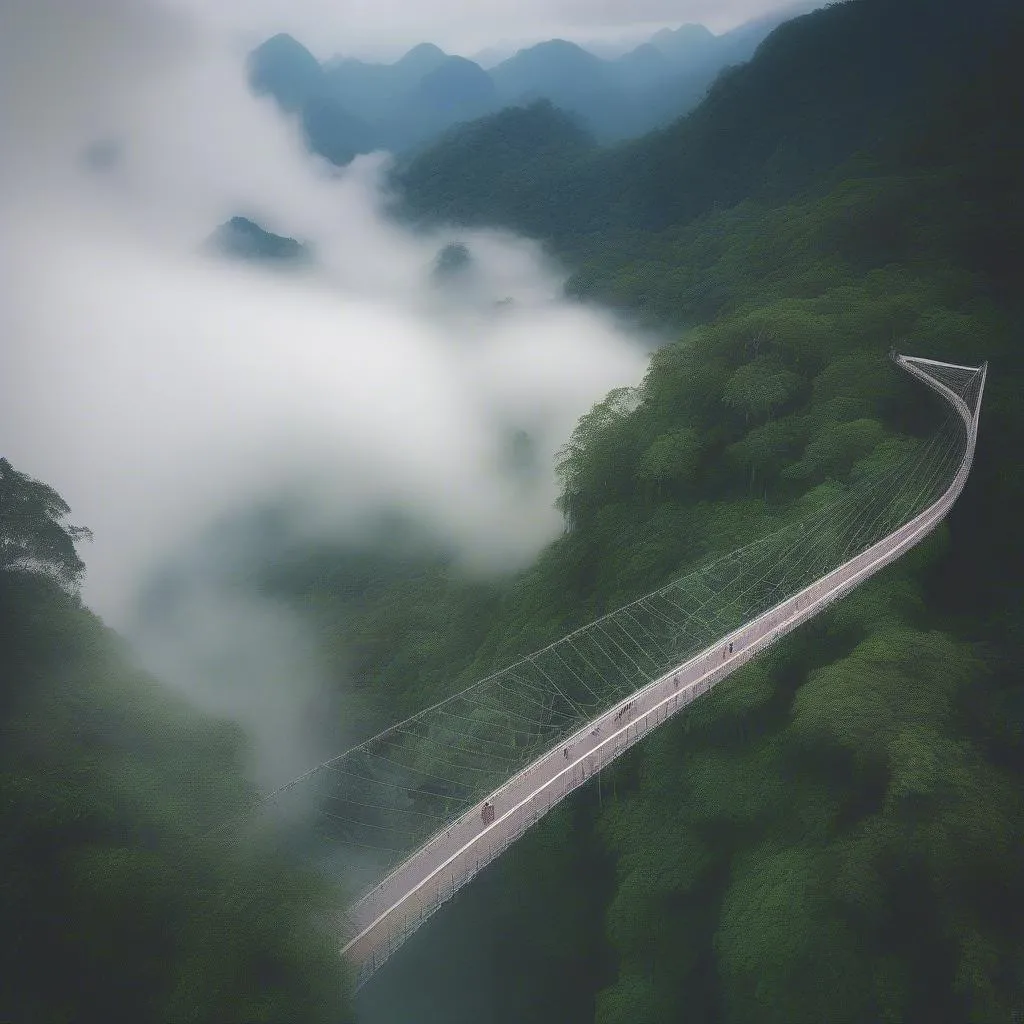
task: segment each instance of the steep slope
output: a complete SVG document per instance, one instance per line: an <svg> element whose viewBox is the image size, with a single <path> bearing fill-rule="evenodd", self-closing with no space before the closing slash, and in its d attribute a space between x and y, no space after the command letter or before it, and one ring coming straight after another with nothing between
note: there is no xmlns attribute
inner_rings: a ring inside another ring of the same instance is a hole
<svg viewBox="0 0 1024 1024"><path fill-rule="evenodd" d="M878 138L917 101L949 80L971 76L984 66L1002 3L992 0L975 5L934 5L915 0L852 0L785 23L760 46L753 61L720 78L705 101L686 120L634 147L624 160L629 208L636 218L647 225L684 222L715 204L730 204L752 194L790 195Z"/></svg>
<svg viewBox="0 0 1024 1024"><path fill-rule="evenodd" d="M301 120L303 131L310 149L336 165L342 166L348 163L357 155L371 152L381 146L381 133L364 120L351 113L335 100L327 96L313 96L302 107Z"/></svg>
<svg viewBox="0 0 1024 1024"><path fill-rule="evenodd" d="M332 94L337 91L336 84L310 52L290 36L281 33L255 49L249 56L247 64L250 87L259 95L271 95L283 111L298 117L310 150L339 165L347 164L356 154L370 152L380 145L379 135L364 119L351 112Z"/></svg>
<svg viewBox="0 0 1024 1024"><path fill-rule="evenodd" d="M923 0L850 0L782 24L766 39L750 62L723 75L692 114L641 139L589 155L574 170L544 179L531 166L520 163L518 175L505 174L505 184L522 197L522 214L499 207L469 164L461 170L459 188L451 187L439 169L445 162L445 147L456 148L485 167L495 162L484 137L468 126L472 147L455 135L423 153L398 176L413 216L458 215L478 222L488 220L535 232L547 213L551 227L540 230L564 251L580 251L580 236L680 226L709 211L754 196L790 197L828 173L856 152L881 140L914 107L952 82L972 77L985 67L993 44L1014 7L1005 0L986 0L974 5L932 5ZM571 229L559 234L567 220L559 211L572 207ZM478 182L473 192L461 191L466 180Z"/></svg>
<svg viewBox="0 0 1024 1024"><path fill-rule="evenodd" d="M822 3L811 2L792 5L766 16L753 19L719 36L713 36L701 25L685 25L675 31L663 30L652 37L652 43L665 55L668 62L666 73L638 96L632 128L624 137L634 137L663 126L693 110L705 96L717 77L726 69L749 61L763 40L782 24L819 7Z"/></svg>
<svg viewBox="0 0 1024 1024"><path fill-rule="evenodd" d="M451 131L442 142L396 165L396 179L403 190L405 213L469 224L515 225L538 235L569 232L578 219L569 203L552 204L540 184L563 197L580 174L581 159L596 151L596 143L576 120L544 100L525 107L512 107Z"/></svg>

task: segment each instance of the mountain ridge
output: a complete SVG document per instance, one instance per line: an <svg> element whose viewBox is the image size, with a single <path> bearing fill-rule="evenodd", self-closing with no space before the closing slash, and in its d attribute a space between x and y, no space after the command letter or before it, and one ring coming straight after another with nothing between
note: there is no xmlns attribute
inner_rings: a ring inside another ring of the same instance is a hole
<svg viewBox="0 0 1024 1024"><path fill-rule="evenodd" d="M340 165L358 154L382 147L400 153L419 146L460 123L513 106L544 98L581 119L598 140L607 142L637 136L694 107L724 67L746 60L786 14L757 19L720 36L696 24L661 30L644 43L616 58L603 58L566 39L551 39L524 47L487 69L470 59L449 54L431 42L416 45L391 64L368 62L349 57L335 57L320 64L307 47L288 35L278 34L255 48L249 56L249 79L254 92L274 97L285 112L315 121L318 130L305 132L311 149ZM311 119L305 112L309 105L317 106L317 116Z"/></svg>

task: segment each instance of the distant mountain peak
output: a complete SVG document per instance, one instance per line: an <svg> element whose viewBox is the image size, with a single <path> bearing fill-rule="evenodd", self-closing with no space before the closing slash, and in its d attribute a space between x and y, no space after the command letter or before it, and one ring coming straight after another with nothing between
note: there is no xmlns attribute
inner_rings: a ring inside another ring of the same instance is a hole
<svg viewBox="0 0 1024 1024"><path fill-rule="evenodd" d="M602 79L610 64L574 43L563 39L551 39L521 50L492 70L491 74L499 90L506 98L514 100L524 95L544 95L558 103L564 103L567 97L593 91L602 84Z"/></svg>
<svg viewBox="0 0 1024 1024"><path fill-rule="evenodd" d="M554 38L520 50L517 55L525 53L551 55L582 55L591 60L600 60L577 43L561 38Z"/></svg>
<svg viewBox="0 0 1024 1024"><path fill-rule="evenodd" d="M495 96L496 90L490 75L474 62L462 57L452 55L446 58L443 62L423 76L419 84L419 96L422 101L453 109L466 108L467 115L476 116L486 112L486 108Z"/></svg>
<svg viewBox="0 0 1024 1024"><path fill-rule="evenodd" d="M321 87L323 74L320 64L310 51L291 36L281 33L270 38L251 52L248 59L249 82L256 93L272 95L285 109L296 110Z"/></svg>
<svg viewBox="0 0 1024 1024"><path fill-rule="evenodd" d="M422 60L425 58L443 58L447 56L446 52L439 47L432 43L426 42L415 45L399 59L398 63L415 60Z"/></svg>
<svg viewBox="0 0 1024 1024"><path fill-rule="evenodd" d="M682 39L687 39L706 40L715 36L707 27L702 24L696 23L688 23L678 27L675 31L675 37Z"/></svg>
<svg viewBox="0 0 1024 1024"><path fill-rule="evenodd" d="M234 216L215 230L207 240L204 247L207 252L218 255L249 262L291 265L304 265L312 258L309 247L296 240L268 232L250 219L240 216Z"/></svg>
<svg viewBox="0 0 1024 1024"><path fill-rule="evenodd" d="M394 67L406 73L417 74L424 74L431 71L449 59L449 55L439 47L431 43L422 43L415 46L403 55L399 60L395 62Z"/></svg>
<svg viewBox="0 0 1024 1024"><path fill-rule="evenodd" d="M292 36L286 33L278 33L268 39L255 49L255 53L270 53L295 55L303 58L307 55L312 56L308 49Z"/></svg>
<svg viewBox="0 0 1024 1024"><path fill-rule="evenodd" d="M688 23L675 29L663 28L653 35L649 41L652 45L666 55L676 57L683 56L706 48L720 38L702 24Z"/></svg>

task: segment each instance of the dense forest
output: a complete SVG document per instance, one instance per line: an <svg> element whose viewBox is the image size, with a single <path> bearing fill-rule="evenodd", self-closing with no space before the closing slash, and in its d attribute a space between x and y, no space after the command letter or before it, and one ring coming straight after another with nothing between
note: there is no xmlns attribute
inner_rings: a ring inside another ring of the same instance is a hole
<svg viewBox="0 0 1024 1024"><path fill-rule="evenodd" d="M570 293L671 333L638 390L613 393L580 422L559 463L566 532L515 580L468 580L448 553L383 537L356 550L325 546L265 552L259 586L307 617L372 723L391 721L757 534L760 526L895 456L935 413L934 403L886 360L888 349L990 367L978 453L967 489L944 526L924 545L714 690L549 816L413 938L356 998L354 1013L365 1021L650 1023L1009 1022L1024 1012L1024 738L1022 474L1015 458L1024 443L1021 337L1024 217L1024 18L1016 3L849 0L782 25L747 64L726 73L692 114L640 140L605 148L550 103L512 108L462 127L395 168L398 213L408 221L507 226L541 239L571 270ZM197 824L247 797L236 730L200 717L165 694L75 596L81 570L66 507L52 491L0 461L1 730L3 920L1 1015L19 1019L342 1020L349 993L328 932L335 893L264 845L235 850L204 842Z"/></svg>

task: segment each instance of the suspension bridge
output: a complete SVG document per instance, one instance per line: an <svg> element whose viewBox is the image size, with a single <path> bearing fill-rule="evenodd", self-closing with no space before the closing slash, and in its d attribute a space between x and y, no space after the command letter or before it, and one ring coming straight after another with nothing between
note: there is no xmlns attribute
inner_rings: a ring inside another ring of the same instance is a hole
<svg viewBox="0 0 1024 1024"><path fill-rule="evenodd" d="M587 625L323 763L266 798L265 805L297 798L315 818L317 832L344 864L350 884L363 892L342 925L342 951L363 984L424 921L553 807L659 725L779 639L838 600L925 538L949 511L965 485L974 455L987 366L967 367L893 353L896 364L939 396L945 419L930 438L892 440L882 466L853 475L848 485L825 484L804 497L802 507L767 535Z"/></svg>

